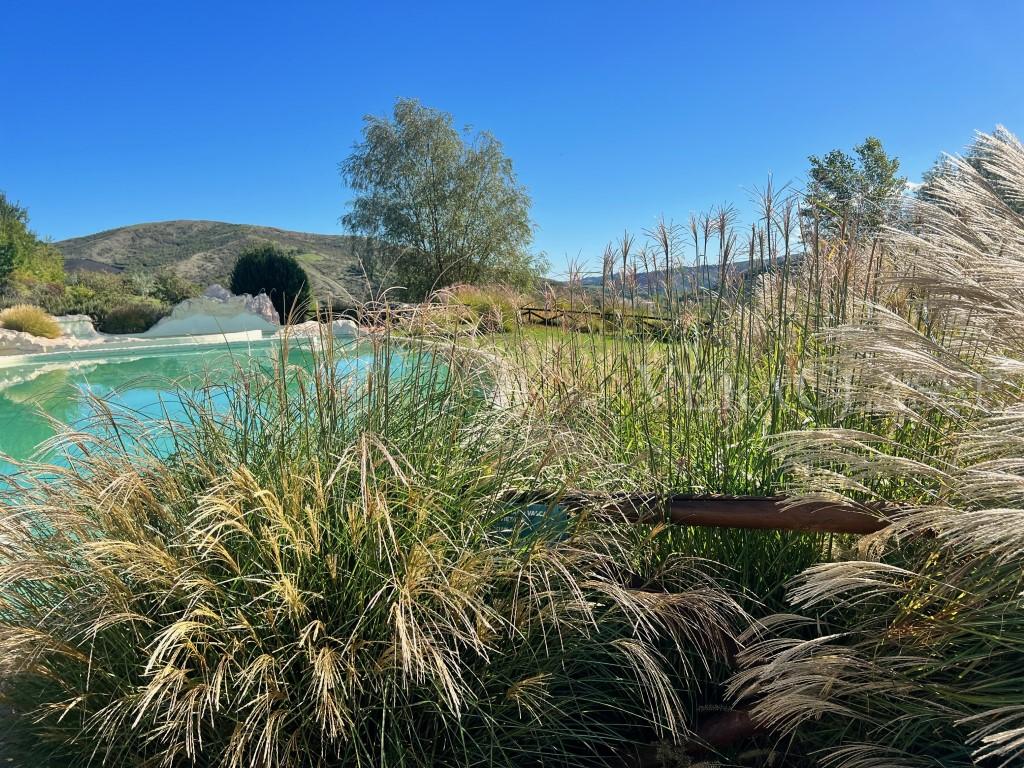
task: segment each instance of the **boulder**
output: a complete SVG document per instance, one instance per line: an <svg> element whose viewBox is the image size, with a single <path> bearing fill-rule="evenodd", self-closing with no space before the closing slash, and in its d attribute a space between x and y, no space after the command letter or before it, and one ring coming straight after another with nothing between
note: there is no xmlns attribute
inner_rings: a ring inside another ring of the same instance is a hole
<svg viewBox="0 0 1024 768"><path fill-rule="evenodd" d="M228 289L218 284L212 284L203 292L202 296L220 301L226 301L230 299L235 295Z"/></svg>
<svg viewBox="0 0 1024 768"><path fill-rule="evenodd" d="M266 293L255 297L248 295L235 296L222 286L212 285L200 297L183 301L174 307L169 315L141 335L148 338L203 335L214 335L247 331L276 332L281 329L277 313Z"/></svg>
<svg viewBox="0 0 1024 768"><path fill-rule="evenodd" d="M289 336L297 338L318 338L326 331L327 326L315 320L305 322L289 326L286 332ZM358 325L350 319L344 318L332 321L329 326L331 335L344 338L353 338L360 334Z"/></svg>
<svg viewBox="0 0 1024 768"><path fill-rule="evenodd" d="M356 322L347 318L339 318L332 321L332 331L334 336L339 337L356 337L359 333L359 328Z"/></svg>
<svg viewBox="0 0 1024 768"><path fill-rule="evenodd" d="M218 284L213 284L204 291L203 297L223 302L229 302L233 299L238 298L243 299L247 309L255 314L259 315L272 324L280 324L279 316L271 300L267 294L263 293L253 296L246 294L236 296L228 289Z"/></svg>
<svg viewBox="0 0 1024 768"><path fill-rule="evenodd" d="M72 315L54 318L61 328L61 335L53 339L35 336L24 332L0 328L0 356L29 354L45 352L57 352L70 351L103 343L111 338L95 330L89 317L85 315Z"/></svg>
<svg viewBox="0 0 1024 768"><path fill-rule="evenodd" d="M62 336L70 338L83 340L88 339L99 339L101 335L94 327L91 317L87 315L66 315L56 317L55 319L61 329Z"/></svg>
<svg viewBox="0 0 1024 768"><path fill-rule="evenodd" d="M18 331L0 328L0 355L17 355L29 353L50 351L58 344L60 340L51 340Z"/></svg>

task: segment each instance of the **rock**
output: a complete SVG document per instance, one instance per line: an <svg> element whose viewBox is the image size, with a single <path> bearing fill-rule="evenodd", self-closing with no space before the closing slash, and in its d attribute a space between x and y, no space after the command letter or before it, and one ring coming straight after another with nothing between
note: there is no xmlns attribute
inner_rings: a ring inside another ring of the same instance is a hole
<svg viewBox="0 0 1024 768"><path fill-rule="evenodd" d="M321 324L315 320L311 320L301 323L293 324L287 327L282 334L296 338L312 338L319 337L321 333Z"/></svg>
<svg viewBox="0 0 1024 768"><path fill-rule="evenodd" d="M228 302L235 298L241 298L245 300L246 307L252 312L261 316L269 322L275 324L280 324L279 315L268 295L261 293L255 296L244 294L236 297L230 290L218 284L213 284L206 289L202 296L219 301Z"/></svg>
<svg viewBox="0 0 1024 768"><path fill-rule="evenodd" d="M230 290L218 284L212 284L203 292L202 297L214 299L220 301L226 301L234 297Z"/></svg>
<svg viewBox="0 0 1024 768"><path fill-rule="evenodd" d="M279 315L268 295L263 292L254 297L246 295L247 305L252 312L261 316L269 322L278 325L280 324Z"/></svg>
<svg viewBox="0 0 1024 768"><path fill-rule="evenodd" d="M339 337L356 337L359 333L359 328L356 322L347 318L341 318L332 321L332 331L334 336Z"/></svg>
<svg viewBox="0 0 1024 768"><path fill-rule="evenodd" d="M77 339L98 339L101 335L94 327L91 318L87 315L67 315L54 318L61 328L62 336Z"/></svg>
<svg viewBox="0 0 1024 768"><path fill-rule="evenodd" d="M282 333L295 338L318 338L327 330L327 326L315 320L312 320L289 326ZM333 321L329 326L331 334L335 337L356 337L359 333L358 325L350 319L339 319Z"/></svg>
<svg viewBox="0 0 1024 768"><path fill-rule="evenodd" d="M201 335L215 335L245 331L278 332L280 326L277 313L266 293L254 297L247 295L236 296L221 285L211 285L199 298L185 300L174 307L169 315L141 335L148 338Z"/></svg>
<svg viewBox="0 0 1024 768"><path fill-rule="evenodd" d="M59 340L51 340L31 335L27 333L0 328L0 354L10 355L49 351Z"/></svg>
<svg viewBox="0 0 1024 768"><path fill-rule="evenodd" d="M29 354L43 352L55 352L70 351L103 343L112 337L97 332L92 325L91 319L85 315L74 315L55 318L61 328L62 335L54 339L36 336L23 332L0 328L0 356Z"/></svg>

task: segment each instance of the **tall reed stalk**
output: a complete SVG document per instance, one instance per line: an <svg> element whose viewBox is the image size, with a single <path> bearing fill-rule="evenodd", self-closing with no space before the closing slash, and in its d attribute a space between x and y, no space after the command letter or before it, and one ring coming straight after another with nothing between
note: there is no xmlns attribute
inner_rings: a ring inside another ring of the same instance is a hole
<svg viewBox="0 0 1024 768"><path fill-rule="evenodd" d="M752 644L742 656L747 668L732 681L733 694L752 708L757 721L785 738L813 764L838 768L1024 765L1024 691L1019 673L1024 662L1024 481L1021 442L1024 281L1024 222L1019 213L1024 194L1024 146L1003 130L976 138L967 160L954 159L907 210L904 225L889 232L882 255L898 266L886 273L887 306L869 303L857 321L835 328L833 366L822 396L854 403L876 423L904 424L886 436L848 429L791 432L776 439L777 454L811 492L851 494L865 488L909 503L892 526L849 558L809 568L790 584L791 609L751 634Z"/></svg>

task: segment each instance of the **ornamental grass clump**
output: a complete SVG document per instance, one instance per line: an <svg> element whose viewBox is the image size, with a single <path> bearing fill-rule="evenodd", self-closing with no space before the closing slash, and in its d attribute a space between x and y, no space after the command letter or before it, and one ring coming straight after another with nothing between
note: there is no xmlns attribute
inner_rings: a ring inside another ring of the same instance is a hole
<svg viewBox="0 0 1024 768"><path fill-rule="evenodd" d="M61 438L67 466L25 467L12 480L0 517L0 741L16 764L38 766L339 766L606 765L622 759L643 741L688 739L687 690L670 684L681 676L700 681L727 656L741 611L699 562L679 556L642 575L629 566L643 559L640 545L594 511L566 520L508 505L506 491L569 476L588 463L585 456L555 457L534 438L550 430L502 407L485 380L463 373L438 353L398 352L386 343L360 358L359 374L341 373L331 352L283 355L276 368L242 370L236 382L189 395L187 422L136 422L101 403L91 428Z"/></svg>
<svg viewBox="0 0 1024 768"><path fill-rule="evenodd" d="M51 339L57 339L61 334L61 328L54 318L42 309L36 306L27 304L20 304L0 311L0 327L10 330L27 333L34 336Z"/></svg>

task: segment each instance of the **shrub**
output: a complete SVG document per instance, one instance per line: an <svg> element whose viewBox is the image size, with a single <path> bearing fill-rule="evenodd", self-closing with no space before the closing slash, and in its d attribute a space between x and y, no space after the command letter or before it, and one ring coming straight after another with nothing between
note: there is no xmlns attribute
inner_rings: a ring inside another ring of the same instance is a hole
<svg viewBox="0 0 1024 768"><path fill-rule="evenodd" d="M233 293L254 295L264 292L269 296L282 322L300 322L306 319L311 302L309 277L295 258L284 253L275 244L258 245L240 255L233 269L230 279L230 286Z"/></svg>
<svg viewBox="0 0 1024 768"><path fill-rule="evenodd" d="M9 291L11 303L29 303L37 305L53 315L80 314L88 315L98 324L117 307L140 305L159 307L164 314L171 304L167 299L176 298L172 289L162 289L162 279L160 275L149 281L136 274L116 274L97 272L72 273L67 284L49 282L21 280Z"/></svg>
<svg viewBox="0 0 1024 768"><path fill-rule="evenodd" d="M102 295L88 285L75 283L67 285L61 295L49 298L49 303L54 306L60 306L60 314L68 314L89 315L93 317L98 317L104 309L109 308L114 302L111 297Z"/></svg>
<svg viewBox="0 0 1024 768"><path fill-rule="evenodd" d="M162 269L155 275L150 293L153 297L170 305L175 305L187 299L193 298L199 295L200 289L198 285L182 277L172 270L168 269Z"/></svg>
<svg viewBox="0 0 1024 768"><path fill-rule="evenodd" d="M141 299L133 302L117 305L102 311L97 319L96 326L97 330L105 333L120 334L140 333L146 331L168 313L165 306L156 301Z"/></svg>
<svg viewBox="0 0 1024 768"><path fill-rule="evenodd" d="M16 248L14 244L0 241L0 287L6 287L10 276L14 271L16 264Z"/></svg>
<svg viewBox="0 0 1024 768"><path fill-rule="evenodd" d="M461 335L471 334L479 325L479 316L469 308L460 304L432 304L415 305L413 312L403 312L396 315L398 327L404 332L414 336L449 339Z"/></svg>
<svg viewBox="0 0 1024 768"><path fill-rule="evenodd" d="M443 295L449 302L453 301L467 307L475 313L480 330L489 333L513 331L518 325L519 308L523 303L522 297L515 292L500 286L483 286L461 285L446 290Z"/></svg>
<svg viewBox="0 0 1024 768"><path fill-rule="evenodd" d="M658 733L683 736L681 696L670 684L666 652L676 669L695 676L725 659L725 636L739 611L693 561L677 557L657 573L635 573L638 552L616 524L593 515L529 526L524 510L504 502L506 488L539 483L553 460L518 412L499 410L480 390L477 378L462 380L447 362L414 355L393 366L391 349L379 349L366 387L354 387L325 359L275 375L246 370L243 383L193 399L187 427L172 426L175 455L134 457L122 447L131 433L153 435L153 424L121 425L117 441L97 442L68 469L51 469L22 491L25 514L7 514L0 556L0 689L6 754L34 766L131 766L164 764L278 768L368 766L417 768L618 764L632 744Z"/></svg>
<svg viewBox="0 0 1024 768"><path fill-rule="evenodd" d="M34 336L52 339L59 337L61 333L60 326L53 317L37 306L23 304L14 306L0 312L0 326L10 330L24 332Z"/></svg>

